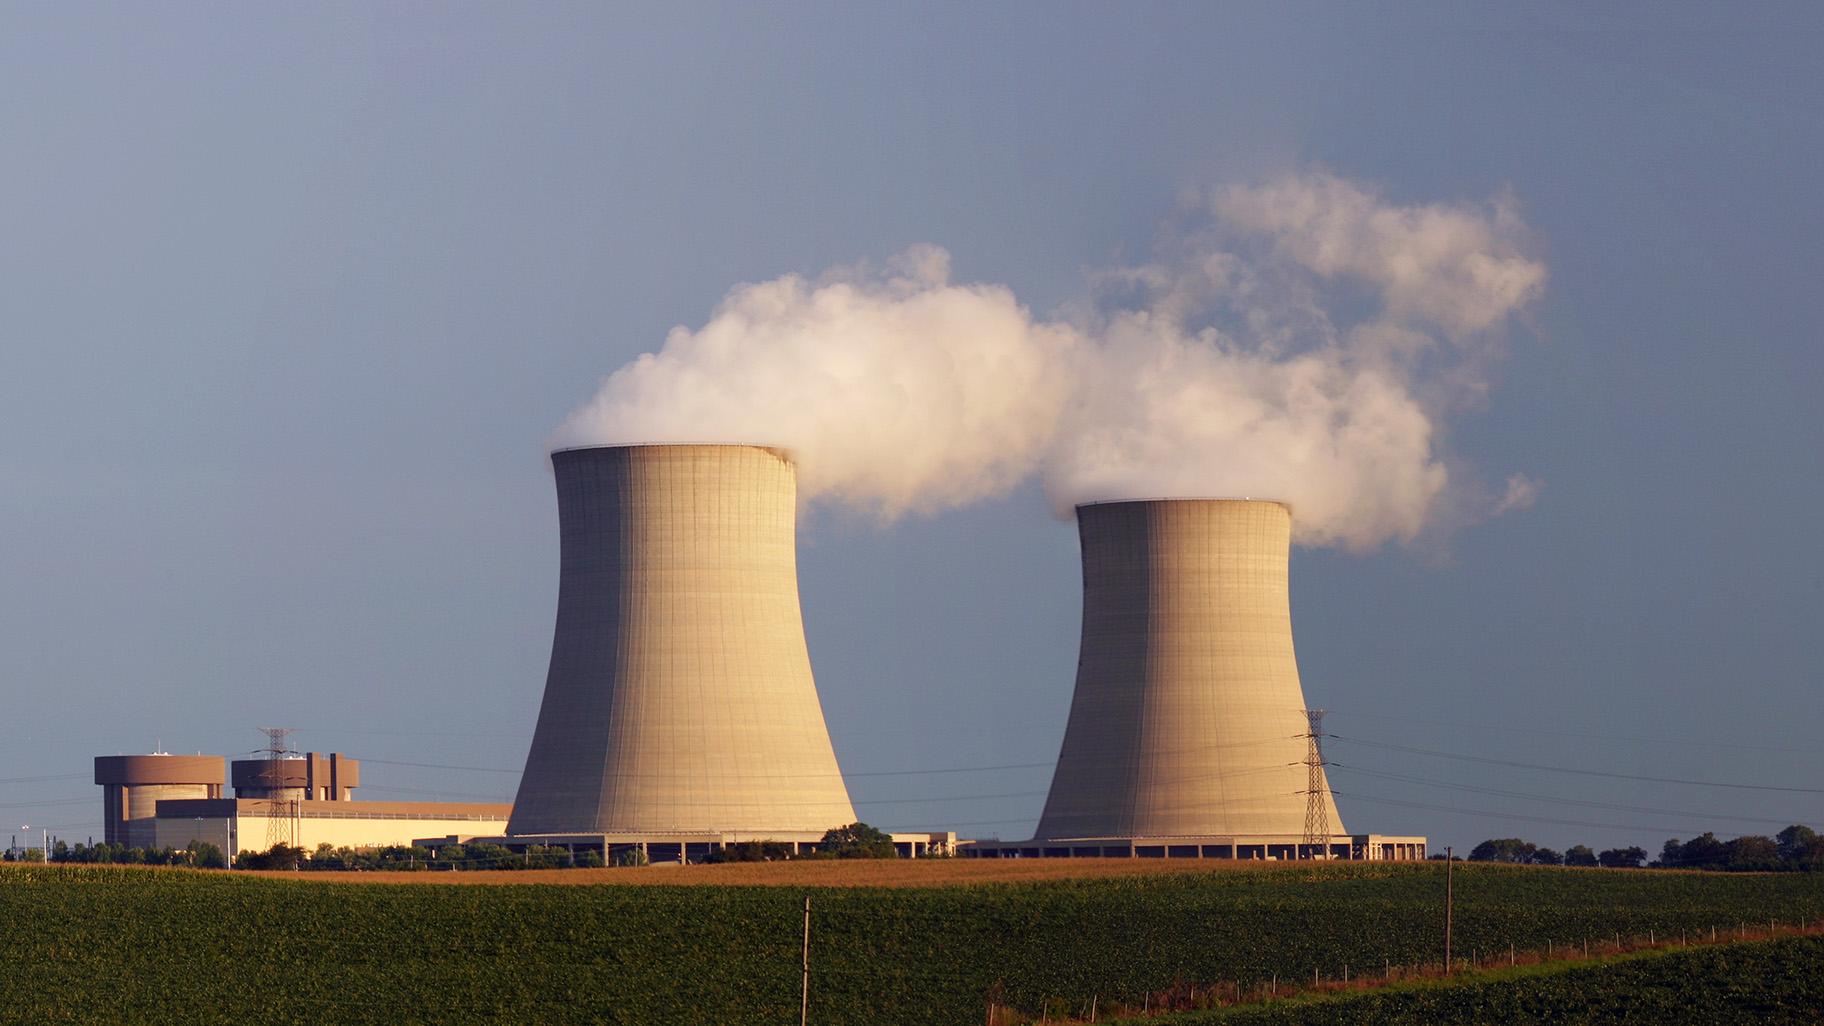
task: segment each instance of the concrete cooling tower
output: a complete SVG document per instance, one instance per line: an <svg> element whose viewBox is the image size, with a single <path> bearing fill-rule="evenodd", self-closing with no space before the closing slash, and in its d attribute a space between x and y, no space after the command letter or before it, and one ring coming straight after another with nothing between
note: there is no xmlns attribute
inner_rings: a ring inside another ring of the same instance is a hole
<svg viewBox="0 0 1824 1026"><path fill-rule="evenodd" d="M1242 854L1232 840L1245 834L1262 841L1263 857L1276 857L1271 840L1296 843L1307 829L1307 719L1293 647L1288 588L1291 517L1286 505L1263 501L1195 499L1097 503L1077 507L1084 581L1082 633L1077 678L1061 753L1037 833L1038 840L1229 837L1228 854ZM1326 781L1322 787L1323 835L1342 834Z"/></svg>
<svg viewBox="0 0 1824 1026"><path fill-rule="evenodd" d="M856 819L831 744L816 691L802 624L795 559L795 475L792 463L778 451L746 445L648 445L567 449L552 454L560 514L561 560L558 614L547 681L533 741L508 828L508 836L572 834L812 837Z"/></svg>

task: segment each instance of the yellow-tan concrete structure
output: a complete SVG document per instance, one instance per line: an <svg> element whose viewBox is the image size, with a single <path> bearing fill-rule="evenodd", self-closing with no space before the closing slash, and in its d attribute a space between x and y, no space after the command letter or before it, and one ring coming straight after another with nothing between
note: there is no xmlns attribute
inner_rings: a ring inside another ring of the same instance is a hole
<svg viewBox="0 0 1824 1026"><path fill-rule="evenodd" d="M550 666L537 726L507 833L522 837L545 835L816 837L856 819L830 742L814 682L801 619L795 556L796 483L792 462L780 451L746 445L649 445L575 448L553 453L561 536L559 603Z"/></svg>
<svg viewBox="0 0 1824 1026"><path fill-rule="evenodd" d="M266 851L275 843L286 843L312 851L325 842L335 847L370 848L412 844L415 839L429 836L491 834L503 831L511 813L511 805L431 802L388 802L221 798L159 801L153 838L147 846L189 850L196 841L211 843L230 855Z"/></svg>
<svg viewBox="0 0 1824 1026"><path fill-rule="evenodd" d="M1308 726L1293 645L1288 585L1291 512L1281 503L1245 500L1185 499L1095 503L1077 507L1084 591L1080 660L1065 737L1036 838L1065 853L1080 841L1134 842L1197 847L1260 847L1297 842L1306 831ZM1335 813L1326 779L1321 786L1327 834L1340 846L1352 843Z"/></svg>
<svg viewBox="0 0 1824 1026"><path fill-rule="evenodd" d="M160 800L220 798L225 779L225 761L222 756L158 754L102 756L94 758L94 782L103 788L103 838L105 843L144 848L154 844L156 807Z"/></svg>

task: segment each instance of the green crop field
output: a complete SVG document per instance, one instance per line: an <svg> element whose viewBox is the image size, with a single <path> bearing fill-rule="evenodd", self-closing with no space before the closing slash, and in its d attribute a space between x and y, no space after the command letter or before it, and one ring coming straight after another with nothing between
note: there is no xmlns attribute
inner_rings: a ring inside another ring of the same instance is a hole
<svg viewBox="0 0 1824 1026"><path fill-rule="evenodd" d="M1009 1007L1036 1010L1046 1001L1122 1000L1181 982L1298 978L1438 959L1441 945L1442 865L1333 864L1319 867L914 889L620 886L461 886L319 883L192 871L65 866L0 866L0 921L8 924L8 955L0 965L0 1016L21 1022L265 1022L791 1023L798 1015L803 896L813 895L810 1019L819 1024L980 1023L991 990ZM1462 955L1580 943L1586 937L1734 928L1739 923L1824 918L1824 876L1674 873L1458 866L1455 948Z"/></svg>
<svg viewBox="0 0 1824 1026"><path fill-rule="evenodd" d="M1660 950L1591 965L1560 963L1434 983L1246 1008L1166 1016L1143 1021L1161 1026L1391 1026L1447 1023L1574 1024L1581 1026L1682 1023L1754 1026L1818 1023L1824 1016L1824 938L1813 936L1685 950Z"/></svg>

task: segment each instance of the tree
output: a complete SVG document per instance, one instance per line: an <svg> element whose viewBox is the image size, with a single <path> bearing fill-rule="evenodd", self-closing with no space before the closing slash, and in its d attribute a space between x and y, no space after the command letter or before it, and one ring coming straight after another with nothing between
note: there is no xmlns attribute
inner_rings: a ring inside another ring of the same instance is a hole
<svg viewBox="0 0 1824 1026"><path fill-rule="evenodd" d="M790 858L792 853L791 847L787 842L767 841L747 841L724 845L720 850L711 852L705 861L711 863L784 861Z"/></svg>
<svg viewBox="0 0 1824 1026"><path fill-rule="evenodd" d="M1729 859L1729 851L1725 843L1718 840L1713 832L1707 832L1681 845L1670 840L1662 851L1661 862L1668 867L1703 869L1721 869L1726 867Z"/></svg>
<svg viewBox="0 0 1824 1026"><path fill-rule="evenodd" d="M1782 868L1779 847L1775 840L1766 836L1745 835L1725 843L1726 857L1725 868L1734 871L1774 871Z"/></svg>
<svg viewBox="0 0 1824 1026"><path fill-rule="evenodd" d="M1532 864L1539 865L1550 865L1554 866L1563 864L1564 858L1559 852L1549 848L1539 847L1534 852L1531 859Z"/></svg>
<svg viewBox="0 0 1824 1026"><path fill-rule="evenodd" d="M267 852L244 852L237 861L239 868L261 870L300 870L304 855L304 849L279 842L274 844Z"/></svg>
<svg viewBox="0 0 1824 1026"><path fill-rule="evenodd" d="M192 841L189 848L192 864L200 868L217 869L228 869L228 862L220 848L209 842Z"/></svg>
<svg viewBox="0 0 1824 1026"><path fill-rule="evenodd" d="M1604 850L1598 856L1599 865L1610 868L1640 868L1647 857L1648 852L1637 846L1631 846L1626 848Z"/></svg>
<svg viewBox="0 0 1824 1026"><path fill-rule="evenodd" d="M1518 838L1488 839L1474 848L1468 857L1470 861L1489 862L1525 863L1531 862L1537 846Z"/></svg>
<svg viewBox="0 0 1824 1026"><path fill-rule="evenodd" d="M856 822L845 826L834 828L826 832L819 845L819 852L827 856L838 858L857 858L888 859L897 858L898 854L890 835L862 822Z"/></svg>
<svg viewBox="0 0 1824 1026"><path fill-rule="evenodd" d="M1563 864L1567 866L1592 867L1599 865L1599 860L1597 855L1589 846L1580 844L1573 846L1566 850Z"/></svg>
<svg viewBox="0 0 1824 1026"><path fill-rule="evenodd" d="M1789 868L1812 870L1824 869L1824 837L1809 827L1794 824L1781 831L1776 837L1780 860Z"/></svg>

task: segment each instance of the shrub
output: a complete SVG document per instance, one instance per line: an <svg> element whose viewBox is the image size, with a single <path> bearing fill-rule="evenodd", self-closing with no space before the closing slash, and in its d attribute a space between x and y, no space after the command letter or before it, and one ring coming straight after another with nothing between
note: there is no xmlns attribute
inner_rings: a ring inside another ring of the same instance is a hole
<svg viewBox="0 0 1824 1026"><path fill-rule="evenodd" d="M838 858L892 859L899 857L889 834L862 822L856 822L845 826L834 828L826 832L819 845L819 851L828 856Z"/></svg>

